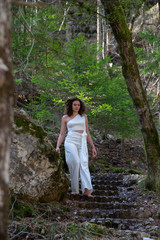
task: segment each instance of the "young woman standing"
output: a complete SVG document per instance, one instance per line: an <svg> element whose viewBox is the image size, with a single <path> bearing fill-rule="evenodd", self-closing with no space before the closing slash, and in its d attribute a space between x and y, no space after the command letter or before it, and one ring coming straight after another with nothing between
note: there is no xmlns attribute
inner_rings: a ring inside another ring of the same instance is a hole
<svg viewBox="0 0 160 240"><path fill-rule="evenodd" d="M97 157L97 152L89 133L88 126L88 121L87 117L85 113L86 110L85 105L80 99L76 97L72 97L66 101L66 110L65 114L62 118L61 123L61 130L58 139L57 144L56 151L60 153L60 147L65 137L66 127L68 132L64 145L65 149L65 154L66 162L68 166L70 174L71 180L71 186L72 194L79 194L79 176L81 180L81 186L83 195L93 198L91 194L93 190L91 182L91 179L88 164L88 154L87 141L91 145L92 149L92 153L93 157Z"/></svg>

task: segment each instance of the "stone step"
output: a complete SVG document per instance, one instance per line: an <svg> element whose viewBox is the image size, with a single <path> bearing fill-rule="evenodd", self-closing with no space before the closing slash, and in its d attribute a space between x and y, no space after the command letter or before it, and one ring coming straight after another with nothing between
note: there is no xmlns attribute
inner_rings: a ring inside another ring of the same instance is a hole
<svg viewBox="0 0 160 240"><path fill-rule="evenodd" d="M100 185L96 184L97 185L93 184L92 185L94 190L118 190L118 187L120 186L116 185L108 184L104 185L98 184Z"/></svg>
<svg viewBox="0 0 160 240"><path fill-rule="evenodd" d="M90 209L94 209L96 208L105 210L103 209L127 209L136 208L139 206L135 203L119 202L98 202L92 201L94 202L88 201L75 201L74 204L76 207Z"/></svg>
<svg viewBox="0 0 160 240"><path fill-rule="evenodd" d="M108 180L123 180L124 175L122 174L107 173L108 174L102 174L100 175L96 174L90 177L94 180L94 179L99 180L103 180L101 181Z"/></svg>
<svg viewBox="0 0 160 240"><path fill-rule="evenodd" d="M119 195L118 188L112 190L108 189L108 190L94 189L93 194L95 196L99 196L97 195L102 196L118 196Z"/></svg>
<svg viewBox="0 0 160 240"><path fill-rule="evenodd" d="M101 186L106 185L119 186L123 186L123 180L109 180L111 179L107 180L101 180L93 179L92 182L92 184L97 185L103 185Z"/></svg>
<svg viewBox="0 0 160 240"><path fill-rule="evenodd" d="M94 199L85 197L86 196L80 195L74 196L68 195L68 203L72 208L72 213L76 221L81 222L89 222L102 225L112 229L118 229L115 231L122 231L131 232L135 234L135 238L128 237L125 239L143 239L141 238L136 238L137 234L137 231L144 233L145 229L149 234L152 229L158 229L157 222L153 220L153 215L142 202L141 207L137 203L130 200L131 192L127 192L133 190L134 190L134 185L132 188L132 184L135 184L135 179L133 176L120 174L107 174L99 175L97 174L92 177L93 191ZM158 230L155 231L160 235Z"/></svg>
<svg viewBox="0 0 160 240"><path fill-rule="evenodd" d="M138 227L139 229L143 227L144 225L144 221L139 219L128 219L112 218L92 218L89 222L91 223L100 224L105 226L109 228L115 228L121 230L133 230L131 231L137 230Z"/></svg>
<svg viewBox="0 0 160 240"><path fill-rule="evenodd" d="M77 217L81 219L82 217L86 219L90 220L93 218L102 218L106 219L106 218L130 219L143 219L141 220L147 219L152 216L150 211L146 211L135 209L99 209L95 208L97 209L78 209L74 211L74 213Z"/></svg>
<svg viewBox="0 0 160 240"><path fill-rule="evenodd" d="M70 200L79 201L77 200L81 201L96 202L100 202L98 203L105 202L121 202L125 200L126 199L120 198L121 197L110 195L112 196L107 196L95 195L93 192L94 198L89 198L83 195L71 195L73 194L68 195L68 197Z"/></svg>

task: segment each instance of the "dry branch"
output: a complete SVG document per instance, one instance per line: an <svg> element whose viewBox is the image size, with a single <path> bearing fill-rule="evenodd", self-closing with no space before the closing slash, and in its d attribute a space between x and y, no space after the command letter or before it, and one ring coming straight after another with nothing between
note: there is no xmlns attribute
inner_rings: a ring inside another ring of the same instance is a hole
<svg viewBox="0 0 160 240"><path fill-rule="evenodd" d="M11 3L14 4L20 5L23 6L34 7L32 8L37 7L35 8L47 7L54 3L56 1L52 1L51 3L38 2L38 3L27 2L21 1L11 0Z"/></svg>

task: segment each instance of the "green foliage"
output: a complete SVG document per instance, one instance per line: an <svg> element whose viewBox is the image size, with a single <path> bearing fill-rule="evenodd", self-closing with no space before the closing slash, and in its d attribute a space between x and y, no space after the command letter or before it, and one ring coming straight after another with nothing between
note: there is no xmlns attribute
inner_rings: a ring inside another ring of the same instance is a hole
<svg viewBox="0 0 160 240"><path fill-rule="evenodd" d="M103 104L98 106L93 109L91 109L91 114L96 115L94 114L102 113L102 111L105 115L108 111L109 112L111 113L112 108L111 105L105 103Z"/></svg>
<svg viewBox="0 0 160 240"><path fill-rule="evenodd" d="M86 240L90 238L95 236L102 237L106 235L103 235L107 232L105 227L101 226L96 225L98 224L86 223L82 224L72 223L68 223L64 225L59 223L55 223L51 225L48 230L48 238L46 239L55 239L55 236L60 236L64 238L62 239L68 239L77 240L82 239Z"/></svg>
<svg viewBox="0 0 160 240"><path fill-rule="evenodd" d="M125 82L122 76L121 69L115 66L109 67L110 58L108 57L97 62L97 51L96 44L87 43L87 42L82 35L77 38L72 39L64 45L64 52L63 59L59 58L49 60L50 65L47 69L43 66L43 73L41 70L31 77L31 81L40 87L39 89L40 97L32 104L35 110L35 117L40 121L51 120L54 116L54 107L64 106L64 100L69 96L76 95L85 102L88 108L88 114L91 120L95 125L98 120L102 123L99 127L101 130L106 129L106 131L114 132L118 135L128 136L139 130L136 115L130 98L127 90ZM38 104L41 107L35 108Z"/></svg>
<svg viewBox="0 0 160 240"><path fill-rule="evenodd" d="M115 173L123 173L124 169L123 171L123 168L119 167L120 168L113 168L112 172Z"/></svg>
<svg viewBox="0 0 160 240"><path fill-rule="evenodd" d="M20 77L19 79L15 79L15 83L18 85L22 83L22 79Z"/></svg>
<svg viewBox="0 0 160 240"><path fill-rule="evenodd" d="M12 27L12 39L13 57L13 61L16 66L16 74L23 73L23 78L24 76L28 77L32 75L32 71L35 71L40 68L45 64L47 65L47 61L46 57L50 50L49 49L57 53L57 48L59 48L59 53L60 51L61 40L57 36L57 30L62 22L63 16L63 8L58 9L52 5L48 8L38 8L40 9L18 7L20 8L13 7L12 10L13 14ZM54 34L56 37L55 39Z"/></svg>
<svg viewBox="0 0 160 240"><path fill-rule="evenodd" d="M96 169L93 163L89 162L89 169L91 173L93 173L97 170Z"/></svg>
<svg viewBox="0 0 160 240"><path fill-rule="evenodd" d="M121 70L119 69L115 66L108 68L109 74L109 78L104 82L96 83L102 86L99 87L99 100L102 104L94 109L93 109L91 113L97 118L101 117L101 123L104 122L107 132L108 132L126 137L127 135L127 137L131 134L137 133L139 130L138 123L135 111L131 100L126 87L126 84L123 77L122 76ZM104 126L103 124L102 127Z"/></svg>
<svg viewBox="0 0 160 240"><path fill-rule="evenodd" d="M16 66L15 75L15 79L27 78L35 85L39 95L34 99L29 99L30 104L27 108L28 113L42 123L46 127L49 122L53 124L56 119L55 113L59 112L62 115L64 108L64 103L67 98L71 96L76 95L86 103L87 107L87 114L91 123L104 134L111 133L127 137L133 134L137 134L139 131L137 118L120 68L115 65L110 66L112 60L109 56L97 62L97 44L88 42L85 37L80 35L70 39L70 41L63 41L63 37L59 37L59 28L63 20L64 9L67 5L63 4L61 9L51 6L48 8L36 10L32 8L13 8L13 30L12 34L13 44L13 58ZM81 10L76 14L82 14ZM62 28L65 29L65 23ZM67 15L67 21L69 20Z"/></svg>
<svg viewBox="0 0 160 240"><path fill-rule="evenodd" d="M10 218L15 219L15 218L18 219L28 217L33 217L34 215L34 209L32 205L31 207L31 205L24 202L22 202L16 199L16 198L12 193L10 196Z"/></svg>
<svg viewBox="0 0 160 240"><path fill-rule="evenodd" d="M137 62L138 62L141 75L146 81L147 82L152 82L152 85L155 86L152 91L149 92L147 97L150 105L154 112L157 112L158 110L158 104L159 96L157 93L156 88L156 84L157 80L160 76L159 64L160 62L160 53L159 49L160 43L160 38L156 36L153 32L147 29L146 30L146 31L139 34L141 38L145 40L146 44L146 48L135 48L135 49L137 56Z"/></svg>
<svg viewBox="0 0 160 240"><path fill-rule="evenodd" d="M154 35L152 31L148 30L145 31L147 32L143 32L139 34L141 38L146 40L150 46L148 49L140 48L135 50L138 56L137 60L140 66L144 66L139 69L141 69L141 73L146 75L149 74L160 74L159 68L160 58L160 53L159 49L160 43L160 38Z"/></svg>

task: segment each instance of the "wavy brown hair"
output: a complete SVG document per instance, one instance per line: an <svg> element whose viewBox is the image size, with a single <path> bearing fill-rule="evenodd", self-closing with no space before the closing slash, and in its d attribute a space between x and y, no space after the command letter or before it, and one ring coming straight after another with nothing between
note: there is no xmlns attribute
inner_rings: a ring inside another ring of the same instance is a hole
<svg viewBox="0 0 160 240"><path fill-rule="evenodd" d="M66 108L64 113L68 115L69 116L71 116L73 113L72 107L72 103L75 101L79 101L80 103L80 108L78 112L81 116L86 112L86 107L83 101L76 97L72 97L68 99L67 99L66 103L65 101Z"/></svg>

